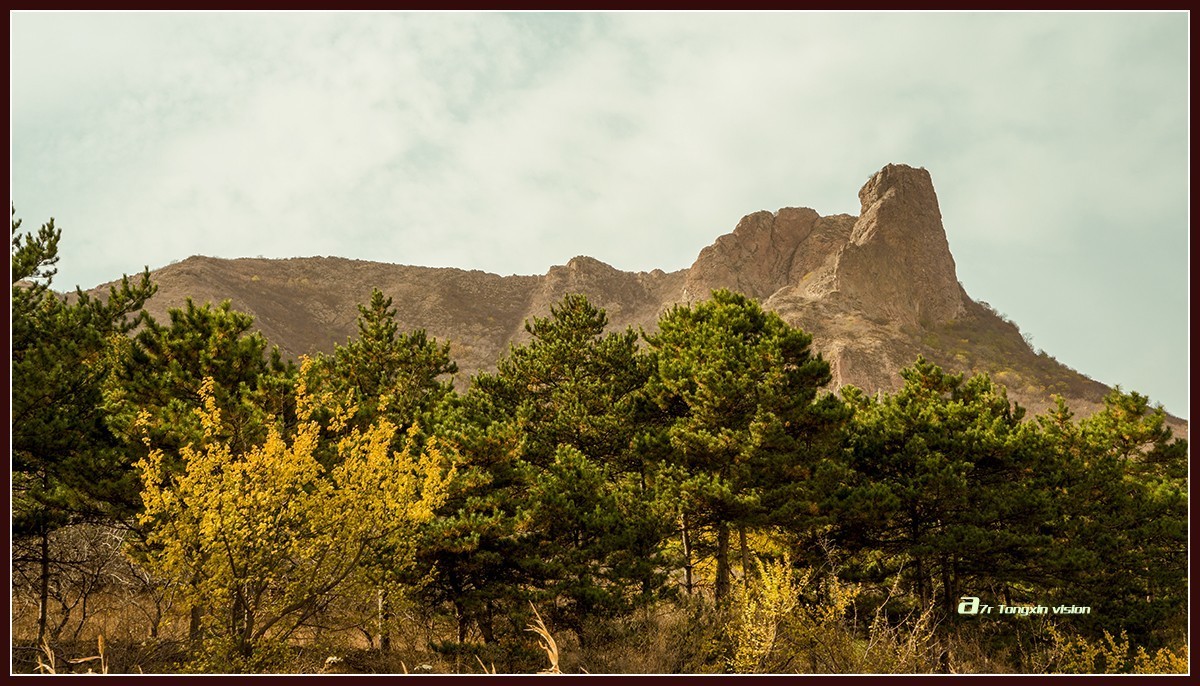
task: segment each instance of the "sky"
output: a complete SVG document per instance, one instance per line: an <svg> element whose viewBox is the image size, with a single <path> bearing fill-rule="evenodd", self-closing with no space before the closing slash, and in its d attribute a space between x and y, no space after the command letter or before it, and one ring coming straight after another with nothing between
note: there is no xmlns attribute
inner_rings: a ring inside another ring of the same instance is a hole
<svg viewBox="0 0 1200 686"><path fill-rule="evenodd" d="M823 215L860 212L857 189L888 162L924 167L932 176L959 277L968 293L1016 321L1037 347L1099 381L1145 394L1177 416L1189 416L1189 41L1187 13L469 13L147 13L13 12L10 16L11 199L25 230L53 218L63 233L56 289L86 288L198 254L230 258L328 255L412 265L457 267L501 274L538 274L583 254L629 271L686 269L701 250L753 211L809 206Z"/></svg>

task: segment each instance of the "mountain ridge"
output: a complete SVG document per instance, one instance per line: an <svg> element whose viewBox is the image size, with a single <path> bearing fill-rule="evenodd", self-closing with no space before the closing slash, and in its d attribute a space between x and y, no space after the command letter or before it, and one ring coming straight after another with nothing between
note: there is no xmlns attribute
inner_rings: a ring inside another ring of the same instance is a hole
<svg viewBox="0 0 1200 686"><path fill-rule="evenodd" d="M895 390L902 384L898 371L921 355L954 372L987 372L1008 388L1010 397L1035 412L1051 406L1050 393L1062 393L1076 414L1087 415L1099 408L1108 387L1030 348L1016 325L969 297L959 281L930 174L924 169L891 163L872 175L859 191L861 214L823 216L807 206L749 213L732 230L701 250L691 267L674 271L625 272L589 256L578 256L539 275L499 275L478 270L400 265L335 257L225 259L193 256L151 273L160 290L145 307L159 321L190 297L197 302L231 300L235 309L254 315L256 327L288 357L330 351L356 333L357 304L368 301L373 287L391 296L401 330L425 329L430 336L449 342L460 371L454 381L462 388L476 372L491 370L510 345L526 341L525 320L549 314L549 307L568 293L582 293L608 313L611 330L632 326L652 331L660 314L673 305L704 300L714 288L740 290L814 336L814 346L831 364L835 386L853 384L870 393ZM1171 416L1172 428L1186 435L1187 422Z"/></svg>

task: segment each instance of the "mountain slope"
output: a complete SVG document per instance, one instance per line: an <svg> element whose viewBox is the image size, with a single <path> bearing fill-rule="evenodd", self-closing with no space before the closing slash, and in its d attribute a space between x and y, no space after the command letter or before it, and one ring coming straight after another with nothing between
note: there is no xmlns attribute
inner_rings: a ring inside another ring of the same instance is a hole
<svg viewBox="0 0 1200 686"><path fill-rule="evenodd" d="M231 299L235 309L253 314L262 333L290 356L327 351L355 334L356 304L366 302L374 286L393 298L401 329L425 328L430 335L448 342L461 371L455 382L462 388L477 371L492 369L511 343L525 341L524 320L545 314L566 293L581 292L608 312L611 327L635 326L651 330L660 313L675 304L704 299L713 288L730 288L754 296L789 322L814 334L814 345L832 364L835 385L853 384L871 393L900 387L898 371L922 354L951 371L987 372L1009 388L1010 396L1036 412L1050 405L1050 393L1062 393L1079 415L1097 409L1108 388L1031 349L1016 326L970 298L959 283L929 172L902 165L888 165L872 176L860 191L861 214L823 217L808 207L747 214L733 230L702 250L691 268L674 272L623 272L590 257L577 257L541 276L500 276L479 271L405 266L338 258L220 259L194 256L153 273L160 290L146 307L157 320L190 297L199 302ZM1176 428L1186 433L1186 422L1172 420Z"/></svg>

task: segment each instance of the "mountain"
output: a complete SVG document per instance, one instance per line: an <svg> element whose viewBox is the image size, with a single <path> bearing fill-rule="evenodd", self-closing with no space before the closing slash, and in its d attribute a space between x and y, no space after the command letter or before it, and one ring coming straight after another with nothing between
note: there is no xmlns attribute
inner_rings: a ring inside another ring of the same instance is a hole
<svg viewBox="0 0 1200 686"><path fill-rule="evenodd" d="M146 307L156 319L166 320L168 308L181 307L188 296L197 302L231 300L234 308L254 315L258 329L289 356L329 351L356 333L357 304L368 301L373 287L392 297L401 330L422 328L439 340L448 341L461 371L455 383L463 388L475 372L492 369L511 343L527 340L524 321L542 315L566 293L581 292L607 311L611 327L632 326L652 330L660 313L675 304L701 300L722 287L744 292L814 336L814 345L831 363L835 386L853 384L869 392L891 391L902 385L898 372L920 354L954 372L986 372L1009 389L1009 396L1036 413L1051 405L1050 394L1063 394L1077 415L1087 415L1100 407L1107 387L1030 348L1016 325L969 297L959 282L930 174L925 170L892 163L873 175L859 192L861 214L824 216L809 208L754 212L701 252L691 267L680 271L623 272L590 257L576 257L541 276L501 276L474 270L406 266L330 257L279 259L223 259L195 256L153 272L159 291ZM1177 432L1186 435L1186 421L1171 418Z"/></svg>

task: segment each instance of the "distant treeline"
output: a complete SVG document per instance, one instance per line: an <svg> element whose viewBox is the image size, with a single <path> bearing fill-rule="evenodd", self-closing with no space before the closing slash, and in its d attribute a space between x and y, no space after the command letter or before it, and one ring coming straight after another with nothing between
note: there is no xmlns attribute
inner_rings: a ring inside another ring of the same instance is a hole
<svg viewBox="0 0 1200 686"><path fill-rule="evenodd" d="M154 291L148 272L95 299L79 291L66 300L49 290L60 234L51 222L29 235L13 220L12 356L13 640L19 669L59 670L105 635L91 668L119 671L409 671L421 664L434 671L747 672L1186 671L1187 449L1143 395L1114 391L1095 415L1078 420L1060 398L1055 410L1030 418L989 377L952 375L920 358L904 370L901 390L872 397L852 387L829 393L830 365L811 349L811 337L743 295L723 290L661 314L656 333L608 331L605 312L573 294L525 325L531 337L456 393L448 343L397 329L391 299L377 290L359 309L358 335L326 355L288 362L230 304L188 304L158 323L141 310ZM1088 613L959 612L971 597L990 607L1087 607Z"/></svg>

